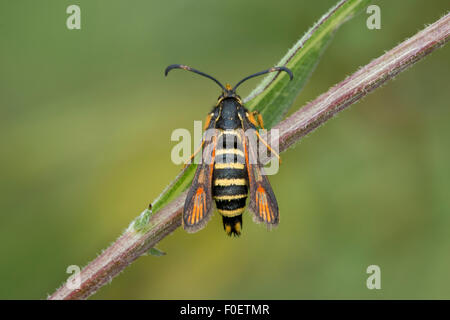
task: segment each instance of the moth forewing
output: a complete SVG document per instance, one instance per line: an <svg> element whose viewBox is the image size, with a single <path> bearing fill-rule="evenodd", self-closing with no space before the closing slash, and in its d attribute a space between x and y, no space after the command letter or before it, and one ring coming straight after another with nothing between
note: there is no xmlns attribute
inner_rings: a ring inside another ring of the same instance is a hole
<svg viewBox="0 0 450 320"><path fill-rule="evenodd" d="M193 233L198 231L205 227L211 216L213 206L211 189L212 183L212 173L214 160L214 155L216 144L217 132L213 130L206 130L203 138L205 142L202 152L201 162L198 166L191 186L188 192L185 203L182 216L182 224L184 229L188 232Z"/></svg>
<svg viewBox="0 0 450 320"><path fill-rule="evenodd" d="M251 124L246 124L248 128L245 133L245 145L246 161L249 179L249 196L250 200L248 206L250 210L254 215L254 221L258 223L263 221L269 228L278 225L279 221L279 211L277 201L268 179L264 172L263 165L258 156L257 147L264 147L264 145L259 143L256 135L254 129Z"/></svg>

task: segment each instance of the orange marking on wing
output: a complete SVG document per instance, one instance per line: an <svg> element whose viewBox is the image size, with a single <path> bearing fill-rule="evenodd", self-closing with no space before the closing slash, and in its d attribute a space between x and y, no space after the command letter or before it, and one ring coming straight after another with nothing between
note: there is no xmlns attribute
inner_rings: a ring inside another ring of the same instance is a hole
<svg viewBox="0 0 450 320"><path fill-rule="evenodd" d="M264 204L265 198L264 188L260 187L259 186L258 191L260 194L259 206L260 216L264 219L262 220L266 220L266 216Z"/></svg>
<svg viewBox="0 0 450 320"><path fill-rule="evenodd" d="M271 214L270 210L268 206L268 202L266 197L265 206L265 207L267 214L267 221L270 222L271 222Z"/></svg>
<svg viewBox="0 0 450 320"><path fill-rule="evenodd" d="M261 201L260 206L261 215L264 221L265 219L266 221L266 215L264 210L263 201Z"/></svg>
<svg viewBox="0 0 450 320"><path fill-rule="evenodd" d="M199 210L196 216L196 223L198 223L200 219L200 215L202 215L203 211L203 204L201 200L203 199L199 198L198 201L199 199Z"/></svg>
<svg viewBox="0 0 450 320"><path fill-rule="evenodd" d="M203 195L203 207L206 212L206 195ZM201 216L200 218L202 219L203 217L203 211L202 209Z"/></svg>
<svg viewBox="0 0 450 320"><path fill-rule="evenodd" d="M271 219L271 221L274 221L275 219L274 213L272 209L269 204L268 202L268 208Z"/></svg>
<svg viewBox="0 0 450 320"><path fill-rule="evenodd" d="M268 219L269 221L269 212L267 210L267 199L266 194L264 195L263 208L266 222Z"/></svg>
<svg viewBox="0 0 450 320"><path fill-rule="evenodd" d="M258 207L260 216L266 221L270 222L272 219L271 211L268 204L267 194L262 186L259 186L256 193L256 200L258 203ZM258 201L259 198L259 203Z"/></svg>
<svg viewBox="0 0 450 320"><path fill-rule="evenodd" d="M203 212L204 208L202 199L203 197L203 193L202 196L198 199L199 203L199 212L196 219L197 220L196 222L200 221L201 217L203 216Z"/></svg>
<svg viewBox="0 0 450 320"><path fill-rule="evenodd" d="M197 211L196 209L194 221L196 224L198 221L199 213L201 209L199 204L199 200L197 195L195 200Z"/></svg>
<svg viewBox="0 0 450 320"><path fill-rule="evenodd" d="M195 196L194 207L196 208L195 215L195 222L196 224L199 220L201 214L202 217L203 213L203 207L202 198L204 194L205 193L203 188L201 187L199 187L197 191Z"/></svg>
<svg viewBox="0 0 450 320"><path fill-rule="evenodd" d="M194 223L194 217L196 210L196 204L194 199L194 204L190 217L190 224L193 225Z"/></svg>

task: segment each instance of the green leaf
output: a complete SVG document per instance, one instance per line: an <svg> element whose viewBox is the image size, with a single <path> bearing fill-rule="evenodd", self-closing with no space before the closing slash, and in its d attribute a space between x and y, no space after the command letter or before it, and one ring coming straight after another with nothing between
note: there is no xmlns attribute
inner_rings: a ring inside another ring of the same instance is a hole
<svg viewBox="0 0 450 320"><path fill-rule="evenodd" d="M152 248L150 248L147 253L149 255L158 256L162 256L166 255L166 253L154 247Z"/></svg>
<svg viewBox="0 0 450 320"><path fill-rule="evenodd" d="M258 110L262 114L266 128L270 129L282 119L307 81L336 30L345 22L367 6L370 0L341 0L323 16L319 20L287 53L276 66L286 66L291 69L295 78L291 81L286 73L270 74L261 81L260 85L243 101L249 110ZM197 164L192 164L184 169L151 205L151 209L147 209L134 221L132 225L136 231L144 232L151 228L148 224L151 215L157 212L177 196L189 186L193 178Z"/></svg>
<svg viewBox="0 0 450 320"><path fill-rule="evenodd" d="M304 86L319 61L322 54L332 38L334 33L344 22L348 20L367 6L370 0L345 0L339 2L324 15L305 34L287 53L276 66L285 66L291 69L294 75L294 79L290 82L287 73L273 73L266 76L260 84L244 101L248 110L257 110L262 114L266 128L271 128L283 118Z"/></svg>

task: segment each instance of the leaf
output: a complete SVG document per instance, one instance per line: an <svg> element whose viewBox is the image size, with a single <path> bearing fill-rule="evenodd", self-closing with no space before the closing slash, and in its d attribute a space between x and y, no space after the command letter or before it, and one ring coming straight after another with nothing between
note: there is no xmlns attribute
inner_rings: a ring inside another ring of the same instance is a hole
<svg viewBox="0 0 450 320"><path fill-rule="evenodd" d="M150 248L147 253L148 255L157 256L157 257L166 255L166 253L160 250L155 247L151 248Z"/></svg>
<svg viewBox="0 0 450 320"><path fill-rule="evenodd" d="M258 110L262 114L266 128L270 129L283 118L299 93L306 83L310 75L314 69L327 45L330 41L334 33L342 24L364 8L370 0L341 0L323 16L319 20L287 53L276 66L284 65L291 69L294 74L294 78L290 83L287 75L283 73L271 74L264 78L260 84L244 101L247 108L251 110ZM188 187L194 176L197 164L192 164L181 171L178 175L166 188L152 204L152 210L145 210L132 224L135 230L145 232L152 227L148 225L149 217L167 204Z"/></svg>
<svg viewBox="0 0 450 320"><path fill-rule="evenodd" d="M333 36L335 31L345 22L364 9L370 1L366 0L342 0L321 17L287 53L279 62L276 66L286 66L294 73L294 79L290 82L287 73L274 73L270 74L264 78L257 88L253 90L244 102L249 110L257 110L262 114L265 125L269 130L283 118L306 83L314 69L318 63L322 54L326 48Z"/></svg>

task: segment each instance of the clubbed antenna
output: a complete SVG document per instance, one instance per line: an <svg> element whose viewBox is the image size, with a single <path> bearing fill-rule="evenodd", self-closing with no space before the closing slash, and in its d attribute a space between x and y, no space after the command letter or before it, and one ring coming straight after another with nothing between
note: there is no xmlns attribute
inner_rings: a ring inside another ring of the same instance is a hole
<svg viewBox="0 0 450 320"><path fill-rule="evenodd" d="M293 74L291 70L286 67L282 66L284 67L273 67L264 71L259 72L244 78L240 81L234 86L233 91L235 91L238 86L247 80L251 79L251 78L255 77L268 73L278 71L283 71L289 74L290 80L294 79L293 78Z"/></svg>
<svg viewBox="0 0 450 320"><path fill-rule="evenodd" d="M226 91L225 87L216 79L213 77L209 75L197 70L185 65L177 64L171 64L173 65L169 65L165 70L165 76L173 69L181 69L193 72L208 78L212 80L218 84L223 90L224 91Z"/></svg>

